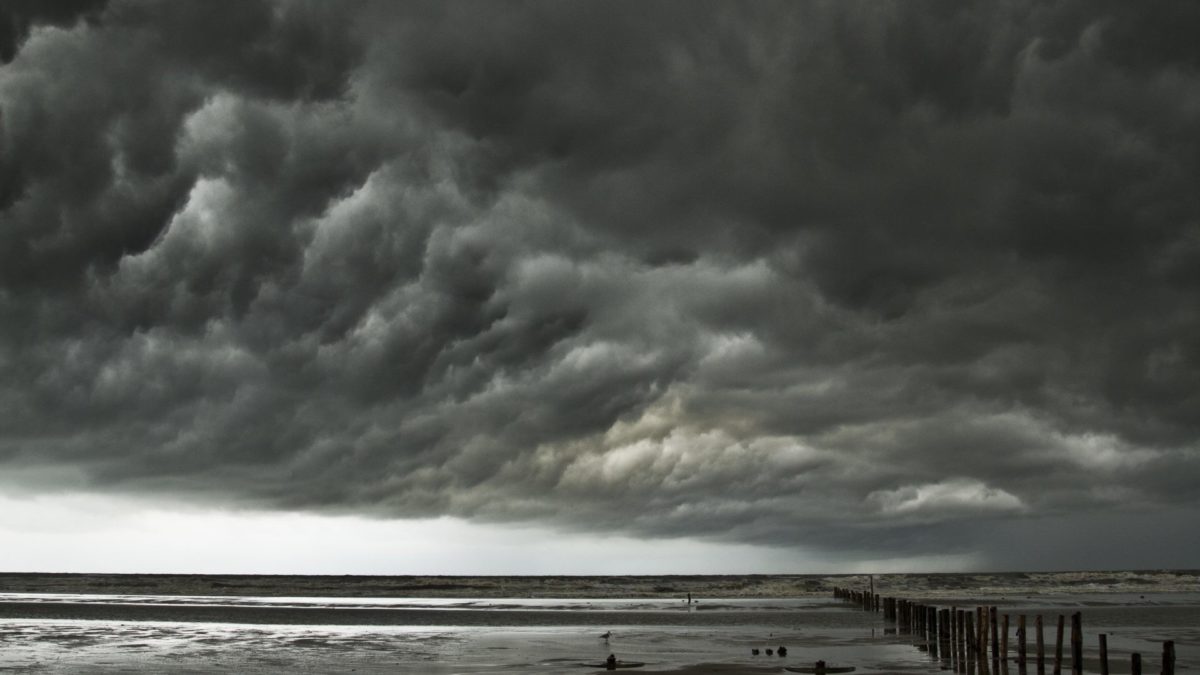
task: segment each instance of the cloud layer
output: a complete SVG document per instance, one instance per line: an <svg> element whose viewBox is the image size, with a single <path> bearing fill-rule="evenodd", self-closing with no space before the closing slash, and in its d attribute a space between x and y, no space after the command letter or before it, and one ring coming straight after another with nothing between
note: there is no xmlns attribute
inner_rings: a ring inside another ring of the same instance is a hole
<svg viewBox="0 0 1200 675"><path fill-rule="evenodd" d="M961 537L963 519L1071 522L1072 513L1194 510L1200 491L1200 53L1193 39L1200 17L1188 2L1134 8L1123 3L671 3L581 4L150 2L122 0L63 7L56 16L6 9L0 85L0 460L9 475L67 476L90 489L160 494L270 508L519 522L647 537L692 536L887 554L949 553L978 543Z"/></svg>

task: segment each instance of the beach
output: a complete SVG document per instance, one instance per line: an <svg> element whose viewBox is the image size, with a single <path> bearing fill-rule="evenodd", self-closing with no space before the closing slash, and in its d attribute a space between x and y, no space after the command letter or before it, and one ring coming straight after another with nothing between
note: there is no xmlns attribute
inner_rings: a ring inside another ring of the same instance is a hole
<svg viewBox="0 0 1200 675"><path fill-rule="evenodd" d="M696 577L283 577L176 575L0 575L0 672L45 673L199 673L219 671L251 673L589 673L611 653L622 660L646 664L635 672L684 673L775 673L817 661L855 666L860 673L935 673L947 665L915 637L898 631L878 613L864 611L832 597L833 586L866 588L867 576L775 575ZM1178 672L1195 672L1200 659L1200 576L1193 572L1075 572L989 575L877 575L876 591L942 606L994 605L1014 618L1019 615L1054 617L1080 612L1084 620L1085 662L1098 669L1096 634L1106 632L1113 673L1128 672L1128 653L1141 651L1147 672L1156 672L1161 641L1175 640ZM764 652L786 646L785 658Z"/></svg>

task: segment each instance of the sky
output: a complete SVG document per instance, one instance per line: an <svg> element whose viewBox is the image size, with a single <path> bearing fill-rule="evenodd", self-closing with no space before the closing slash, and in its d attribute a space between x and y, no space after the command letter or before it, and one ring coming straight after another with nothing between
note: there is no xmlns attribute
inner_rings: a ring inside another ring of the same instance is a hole
<svg viewBox="0 0 1200 675"><path fill-rule="evenodd" d="M1196 567L1200 549L1200 179L1200 5L1190 2L395 2L9 0L0 11L0 570L499 574L880 571Z"/></svg>

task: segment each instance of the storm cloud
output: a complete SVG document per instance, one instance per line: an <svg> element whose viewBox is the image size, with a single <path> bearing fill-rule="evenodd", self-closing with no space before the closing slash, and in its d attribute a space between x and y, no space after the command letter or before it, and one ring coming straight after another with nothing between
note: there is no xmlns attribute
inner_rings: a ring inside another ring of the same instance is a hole
<svg viewBox="0 0 1200 675"><path fill-rule="evenodd" d="M872 555L942 553L980 546L967 522L1050 539L1102 514L1176 513L1200 507L1200 35L1200 14L1191 3L623 3L151 2L115 0L46 12L6 8L0 74L0 474L46 476L45 491L70 481L90 489L278 509L544 524L575 531L807 546Z"/></svg>

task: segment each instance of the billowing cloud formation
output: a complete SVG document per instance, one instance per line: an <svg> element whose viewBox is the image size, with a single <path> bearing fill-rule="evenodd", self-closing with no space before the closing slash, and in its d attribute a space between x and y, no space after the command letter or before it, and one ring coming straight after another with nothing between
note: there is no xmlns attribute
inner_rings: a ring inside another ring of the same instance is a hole
<svg viewBox="0 0 1200 675"><path fill-rule="evenodd" d="M47 15L10 11L0 81L0 463L13 475L69 476L92 489L174 494L274 508L524 522L651 537L685 535L853 550L954 552L960 518L1033 519L1092 511L1196 508L1200 488L1200 51L1193 40L1200 18L1189 3L805 3L432 4L279 2L112 2Z"/></svg>

